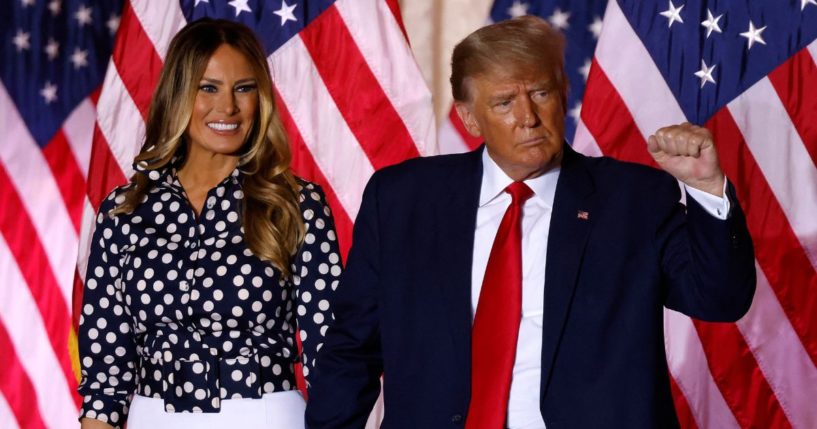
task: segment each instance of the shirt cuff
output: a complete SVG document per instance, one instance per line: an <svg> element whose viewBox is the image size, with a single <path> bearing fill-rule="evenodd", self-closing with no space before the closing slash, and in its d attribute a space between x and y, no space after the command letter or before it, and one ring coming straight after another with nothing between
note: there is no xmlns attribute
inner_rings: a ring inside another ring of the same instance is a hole
<svg viewBox="0 0 817 429"><path fill-rule="evenodd" d="M704 191L696 189L684 184L684 188L688 196L692 198L697 202L709 213L714 217L721 220L727 219L730 212L730 202L726 193L728 180L725 177L723 191L723 197L719 197Z"/></svg>
<svg viewBox="0 0 817 429"><path fill-rule="evenodd" d="M121 429L126 421L128 409L129 401L121 396L96 395L94 396L84 396L83 403L80 412L80 420L85 417L96 419L109 424L116 429Z"/></svg>

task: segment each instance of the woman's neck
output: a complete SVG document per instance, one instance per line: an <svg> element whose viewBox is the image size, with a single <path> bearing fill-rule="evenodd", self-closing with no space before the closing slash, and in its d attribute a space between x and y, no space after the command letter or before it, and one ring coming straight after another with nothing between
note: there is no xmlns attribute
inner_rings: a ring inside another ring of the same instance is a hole
<svg viewBox="0 0 817 429"><path fill-rule="evenodd" d="M194 188L199 189L203 188L208 190L214 187L224 179L231 174L238 164L239 160L238 156L209 153L202 153L205 151L191 150L188 154L185 162L181 169L178 171L177 176L185 188Z"/></svg>
<svg viewBox="0 0 817 429"><path fill-rule="evenodd" d="M201 214L207 193L232 173L240 161L238 156L209 153L195 149L189 151L185 163L177 173L177 177L197 217Z"/></svg>

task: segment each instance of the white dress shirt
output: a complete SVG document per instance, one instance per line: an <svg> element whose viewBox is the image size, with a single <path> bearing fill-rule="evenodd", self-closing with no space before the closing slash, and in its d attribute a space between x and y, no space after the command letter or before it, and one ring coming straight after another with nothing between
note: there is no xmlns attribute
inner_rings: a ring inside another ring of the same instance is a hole
<svg viewBox="0 0 817 429"><path fill-rule="evenodd" d="M553 204L560 168L556 168L536 178L523 181L535 194L523 204L522 224L522 311L509 401L507 426L511 429L545 429L539 406L540 400L541 358L545 273L548 238ZM486 148L482 153L483 172L477 216L473 254L472 277L472 318L476 311L483 280L491 249L502 218L511 202L511 196L503 190L513 182L490 157ZM683 185L688 193L716 218L725 219L729 211L729 198L721 198Z"/></svg>

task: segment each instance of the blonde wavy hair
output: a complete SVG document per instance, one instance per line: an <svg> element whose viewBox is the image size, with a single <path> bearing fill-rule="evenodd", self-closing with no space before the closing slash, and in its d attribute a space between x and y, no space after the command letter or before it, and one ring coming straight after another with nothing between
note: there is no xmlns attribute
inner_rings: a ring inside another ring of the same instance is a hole
<svg viewBox="0 0 817 429"><path fill-rule="evenodd" d="M200 81L212 54L223 44L227 44L243 54L252 66L257 83L259 102L253 127L247 137L238 166L244 175L242 185L244 194L242 216L246 242L250 250L261 259L269 261L286 275L290 275L290 261L303 240L305 227L299 205L299 186L290 168L291 154L286 135L277 112L269 70L264 51L251 29L233 21L205 19L188 24L176 35L171 42L149 110L144 144L134 163L141 166L130 179L130 184L124 192L124 201L111 211L111 215L131 213L140 205L153 183L148 176L151 171L165 168L175 156L184 156L187 149L187 131Z"/></svg>

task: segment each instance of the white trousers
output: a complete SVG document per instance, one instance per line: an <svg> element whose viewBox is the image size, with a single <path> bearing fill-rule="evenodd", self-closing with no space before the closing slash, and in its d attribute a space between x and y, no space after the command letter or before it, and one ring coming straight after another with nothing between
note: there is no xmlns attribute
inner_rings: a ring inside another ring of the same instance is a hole
<svg viewBox="0 0 817 429"><path fill-rule="evenodd" d="M227 399L221 401L221 409L219 413L165 413L163 400L135 395L129 409L127 424L127 429L237 429L304 429L305 401L298 390L263 394L261 399Z"/></svg>

